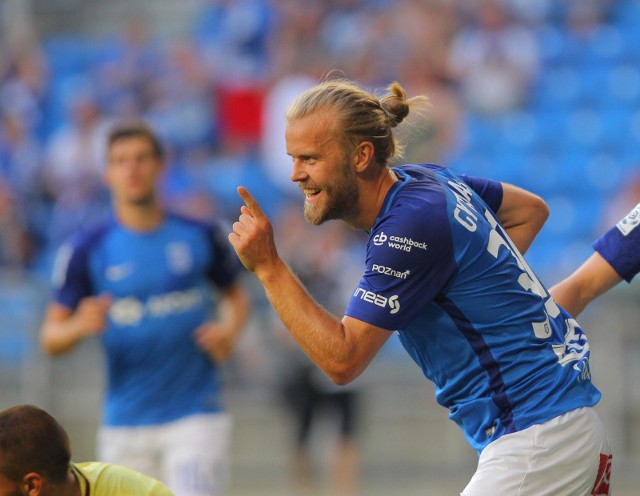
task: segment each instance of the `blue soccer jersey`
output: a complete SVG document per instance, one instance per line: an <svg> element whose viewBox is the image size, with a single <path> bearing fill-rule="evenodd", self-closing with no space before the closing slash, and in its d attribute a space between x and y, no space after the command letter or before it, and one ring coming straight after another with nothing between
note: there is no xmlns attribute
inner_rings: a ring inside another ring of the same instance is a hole
<svg viewBox="0 0 640 496"><path fill-rule="evenodd" d="M383 328L398 331L401 342L429 379L435 383L437 401L450 410L450 418L460 426L471 445L479 452L489 443L503 435L543 422L578 407L595 405L601 396L590 380L589 348L585 335L574 319L556 304L513 244L494 214L503 198L500 183L460 177L441 167L430 165L409 165L393 169L400 179L389 191L369 237L365 271L348 304L347 315Z"/></svg>
<svg viewBox="0 0 640 496"><path fill-rule="evenodd" d="M640 203L632 211L613 227L606 232L594 243L593 247L614 269L625 281L630 282L633 278L640 270Z"/></svg>
<svg viewBox="0 0 640 496"><path fill-rule="evenodd" d="M112 219L105 225L75 239L60 248L54 274L54 299L58 303L74 310L83 297L106 294L112 298L107 327L102 336L107 365L107 388L104 423L111 426L132 426L157 424L174 420L190 414L220 411L222 407L218 371L208 355L197 347L193 331L211 317L214 302L212 284L223 290L235 281L240 267L221 227L204 225L169 214L158 229L143 233L131 231Z"/></svg>

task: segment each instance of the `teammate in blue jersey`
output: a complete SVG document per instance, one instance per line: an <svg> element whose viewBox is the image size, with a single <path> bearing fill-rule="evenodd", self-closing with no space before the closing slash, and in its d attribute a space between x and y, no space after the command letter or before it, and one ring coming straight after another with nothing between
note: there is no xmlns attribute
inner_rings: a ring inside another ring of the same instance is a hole
<svg viewBox="0 0 640 496"><path fill-rule="evenodd" d="M477 470L462 495L471 496L608 494L611 455L605 430L593 408L601 395L591 382L588 341L576 321L555 302L522 257L548 216L546 204L538 197L515 186L457 175L436 165L388 166L400 149L391 130L407 116L411 108L426 103L424 96L409 99L399 83L392 84L382 99L347 81L325 81L300 96L287 111L286 148L293 161L292 180L298 183L304 195L304 214L312 225L336 218L369 233L365 270L350 299L343 320L337 320L315 303L276 251L270 222L246 188L237 189L245 204L229 238L244 265L256 275L286 327L309 357L338 384L348 383L362 372L395 330L405 348L436 387L436 400L446 407L480 457Z"/></svg>
<svg viewBox="0 0 640 496"><path fill-rule="evenodd" d="M133 122L115 127L109 137L105 180L112 194L114 213L104 224L74 238L60 249L54 271L54 297L46 312L41 334L44 350L53 355L68 351L87 336L100 335L106 356L107 370L107 391L102 424L98 436L99 460L124 465L162 480L179 496L209 496L218 494L224 478L225 458L230 440L231 421L222 406L219 366L229 355L248 314L248 298L238 278L242 267L218 224L204 225L169 213L162 207L158 192L158 182L163 170L162 146L152 130L142 123Z"/></svg>
<svg viewBox="0 0 640 496"><path fill-rule="evenodd" d="M593 245L595 252L574 272L566 279L552 287L550 291L556 302L576 317L594 299L624 280L630 282L640 270L640 227L640 203L613 227L603 234Z"/></svg>

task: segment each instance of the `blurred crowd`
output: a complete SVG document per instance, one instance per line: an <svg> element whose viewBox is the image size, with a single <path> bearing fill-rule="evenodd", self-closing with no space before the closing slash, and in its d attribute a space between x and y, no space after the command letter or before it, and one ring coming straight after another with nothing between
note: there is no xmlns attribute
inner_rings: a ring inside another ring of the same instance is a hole
<svg viewBox="0 0 640 496"><path fill-rule="evenodd" d="M214 215L233 216L239 205L234 189L239 183L250 187L271 214L280 210L297 191L289 181L290 160L284 152L284 110L292 98L323 76L334 72L359 81L371 88L381 88L398 79L411 94L427 94L433 105L423 120L409 124L402 137L407 142L405 161L447 163L462 155L469 142L465 129L465 115L496 117L526 106L545 62L541 44L560 28L578 46L606 24L618 2L611 0L540 1L514 0L308 0L203 0L193 13L189 36L171 39L156 34L143 15L131 15L123 29L108 36L93 38L67 32L40 38L32 25L19 25L0 31L0 264L48 271L52 251L70 234L108 213L109 200L100 181L105 155L105 134L113 120L139 116L149 121L160 134L169 151L170 163L163 186L167 204L185 213L204 218Z"/></svg>

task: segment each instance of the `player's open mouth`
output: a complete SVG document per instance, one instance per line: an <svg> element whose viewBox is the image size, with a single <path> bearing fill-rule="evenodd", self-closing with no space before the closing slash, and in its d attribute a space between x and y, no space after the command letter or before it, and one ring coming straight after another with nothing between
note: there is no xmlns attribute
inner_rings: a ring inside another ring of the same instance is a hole
<svg viewBox="0 0 640 496"><path fill-rule="evenodd" d="M310 199L318 195L321 191L320 189L303 189L303 193L305 197L305 199Z"/></svg>

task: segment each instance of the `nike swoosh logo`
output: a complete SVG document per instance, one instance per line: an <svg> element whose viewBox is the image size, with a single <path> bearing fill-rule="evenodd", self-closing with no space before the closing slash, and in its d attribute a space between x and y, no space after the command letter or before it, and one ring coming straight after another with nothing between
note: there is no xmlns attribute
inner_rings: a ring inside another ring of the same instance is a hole
<svg viewBox="0 0 640 496"><path fill-rule="evenodd" d="M133 264L130 262L126 262L118 265L114 265L107 267L105 275L107 279L113 282L121 280L125 278L132 272L133 268Z"/></svg>

